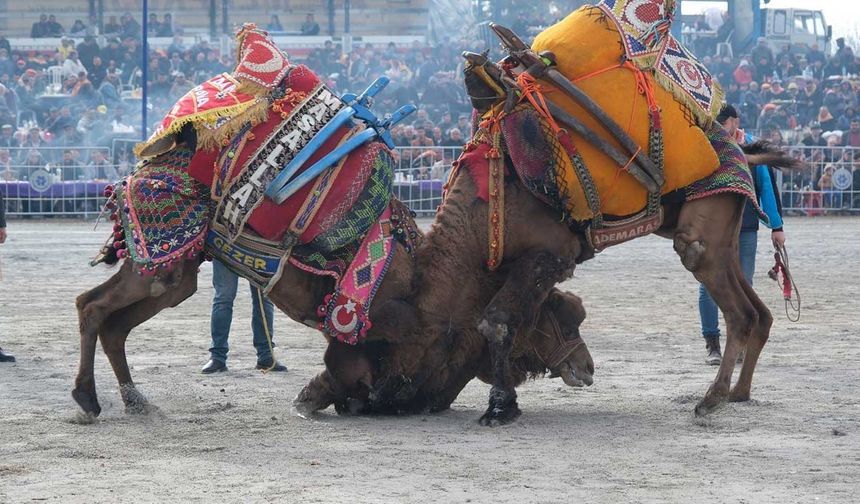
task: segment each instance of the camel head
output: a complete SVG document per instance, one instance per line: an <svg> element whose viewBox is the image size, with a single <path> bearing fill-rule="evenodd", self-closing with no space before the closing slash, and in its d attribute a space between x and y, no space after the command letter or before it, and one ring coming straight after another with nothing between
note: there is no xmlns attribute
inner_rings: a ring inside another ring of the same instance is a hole
<svg viewBox="0 0 860 504"><path fill-rule="evenodd" d="M487 58L487 51L480 54L466 51L461 54L466 61L464 68L464 79L468 95L473 107L480 113L484 113L496 104L506 99L507 94L503 87L501 68Z"/></svg>
<svg viewBox="0 0 860 504"><path fill-rule="evenodd" d="M572 293L555 290L549 296L540 314L535 328L530 337L534 356L539 357L541 368L550 370L550 377L561 377L565 384L574 387L590 386L593 382L594 364L585 342L581 338L579 328L586 314L580 298ZM528 371L535 371L530 365Z"/></svg>

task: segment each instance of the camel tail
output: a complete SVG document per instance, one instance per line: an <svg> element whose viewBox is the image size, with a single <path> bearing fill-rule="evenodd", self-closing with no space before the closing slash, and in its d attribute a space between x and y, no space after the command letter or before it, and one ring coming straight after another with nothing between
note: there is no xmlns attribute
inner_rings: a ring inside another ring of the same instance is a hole
<svg viewBox="0 0 860 504"><path fill-rule="evenodd" d="M793 158L786 152L778 146L765 140L759 140L753 143L741 146L746 156L749 165L767 165L780 168L795 170L805 168L806 164L801 160Z"/></svg>

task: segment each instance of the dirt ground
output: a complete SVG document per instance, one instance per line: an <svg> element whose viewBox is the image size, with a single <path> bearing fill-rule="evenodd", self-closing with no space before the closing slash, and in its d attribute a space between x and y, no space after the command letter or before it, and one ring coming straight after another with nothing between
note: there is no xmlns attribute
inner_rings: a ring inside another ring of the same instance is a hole
<svg viewBox="0 0 860 504"><path fill-rule="evenodd" d="M70 396L78 360L78 339L74 297L109 276L112 270L86 265L109 231L105 224L94 233L92 223L56 221L10 221L8 242L0 248L3 276L0 282L0 346L18 356L17 364L0 364L0 502L377 502L502 502L855 503L860 501L860 320L856 303L860 274L860 218L790 219L786 226L793 267L804 301L801 322L792 324L785 319L780 292L766 274L772 263L767 233L760 233L756 287L777 316L772 335L759 363L750 403L728 405L702 421L691 412L717 370L703 363L704 345L698 331L697 284L682 268L668 241L651 236L607 251L579 268L575 278L562 286L583 296L589 315L582 329L597 366L594 387L570 390L560 380L538 379L519 388L522 418L514 425L492 430L475 422L485 406L489 386L472 382L447 413L406 417L344 418L329 410L312 421L296 417L289 404L301 387L322 368L323 338L280 314L276 318L277 356L291 370L286 374L257 373L249 329L250 297L244 288L237 301L228 373L205 377L198 372L207 359L211 266L203 266L199 292L177 309L169 310L132 332L127 350L136 383L160 411L148 416L125 415L111 368L99 347L96 360L96 376L103 412L97 424L77 424L77 407Z"/></svg>

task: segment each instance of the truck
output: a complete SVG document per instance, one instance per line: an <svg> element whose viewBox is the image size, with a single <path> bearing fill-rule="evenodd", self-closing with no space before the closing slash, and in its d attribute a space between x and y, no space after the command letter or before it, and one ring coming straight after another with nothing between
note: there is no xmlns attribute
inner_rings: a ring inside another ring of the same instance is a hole
<svg viewBox="0 0 860 504"><path fill-rule="evenodd" d="M788 43L792 53L806 53L814 44L826 54L831 54L832 26L826 24L822 10L787 8L767 8L761 9L760 28L759 36L765 37L775 53Z"/></svg>

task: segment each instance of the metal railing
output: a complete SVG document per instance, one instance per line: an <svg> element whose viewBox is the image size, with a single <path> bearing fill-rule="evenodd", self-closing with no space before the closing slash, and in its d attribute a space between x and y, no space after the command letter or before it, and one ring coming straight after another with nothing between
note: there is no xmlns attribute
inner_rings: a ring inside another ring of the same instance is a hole
<svg viewBox="0 0 860 504"><path fill-rule="evenodd" d="M34 165L4 160L4 149L0 149L0 191L4 192L8 216L46 215L91 217L99 212L104 201L104 187L128 173L132 165L123 161L127 146L118 147L116 153L108 149L82 148L58 148L62 157L66 151L78 152L75 162L56 161ZM798 147L790 147L791 155L805 161L806 167L799 170L775 170L783 207L787 214L815 216L819 215L860 214L860 148L846 147ZM441 203L443 187L453 163L461 154L462 147L422 147L405 146L394 149L395 166L394 194L420 215L433 215ZM96 151L108 153L105 162Z"/></svg>

